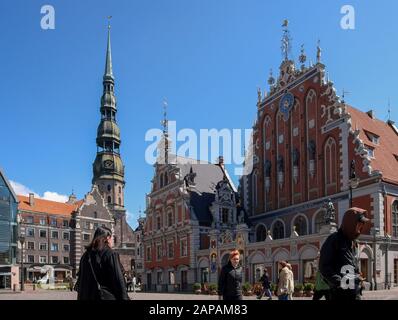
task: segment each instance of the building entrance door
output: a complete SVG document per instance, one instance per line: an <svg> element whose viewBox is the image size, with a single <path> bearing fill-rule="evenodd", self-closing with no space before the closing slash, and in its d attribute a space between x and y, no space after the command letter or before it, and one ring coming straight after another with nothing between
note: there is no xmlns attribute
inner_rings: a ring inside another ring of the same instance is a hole
<svg viewBox="0 0 398 320"><path fill-rule="evenodd" d="M364 281L370 282L371 280L369 276L368 269L368 264L369 260L367 259L361 259L360 261L361 265L360 268L363 278L367 279Z"/></svg>
<svg viewBox="0 0 398 320"><path fill-rule="evenodd" d="M187 290L188 281L187 280L187 272L188 271L184 270L182 271L181 272L181 289L182 291Z"/></svg>
<svg viewBox="0 0 398 320"><path fill-rule="evenodd" d="M11 276L9 275L0 275L0 289L11 289Z"/></svg>
<svg viewBox="0 0 398 320"><path fill-rule="evenodd" d="M151 277L151 273L148 273L147 276L147 289L148 291L152 290L152 284Z"/></svg>

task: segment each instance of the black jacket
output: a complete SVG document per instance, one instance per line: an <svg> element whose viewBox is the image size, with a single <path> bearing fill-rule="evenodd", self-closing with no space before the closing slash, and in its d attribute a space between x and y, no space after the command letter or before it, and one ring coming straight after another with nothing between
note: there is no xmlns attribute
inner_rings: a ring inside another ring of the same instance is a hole
<svg viewBox="0 0 398 320"><path fill-rule="evenodd" d="M77 289L78 293L78 300L100 300L97 284L94 278L92 270L90 266L88 257L90 255L93 268L97 279L101 286L106 287L107 290L112 293L117 300L129 300L126 287L125 281L121 270L121 266L118 254L107 246L101 251L88 250L84 253L80 261L79 274Z"/></svg>
<svg viewBox="0 0 398 320"><path fill-rule="evenodd" d="M343 232L341 228L338 231L330 235L326 240L321 249L320 255L319 268L321 274L330 287L332 291L338 295L348 298L350 297L355 299L359 292L359 271L357 255L357 244L355 240L350 240ZM341 289L341 283L342 277L344 276L341 272L342 266L351 266L354 271L354 289Z"/></svg>
<svg viewBox="0 0 398 320"><path fill-rule="evenodd" d="M222 267L221 272L219 277L218 288L218 293L224 297L242 297L242 291L241 287L242 281L242 268L243 267L239 266L235 269L232 265L230 261L226 265Z"/></svg>
<svg viewBox="0 0 398 320"><path fill-rule="evenodd" d="M260 279L260 280L262 283L263 288L266 289L270 289L270 282L268 276L267 277L264 273L261 278Z"/></svg>

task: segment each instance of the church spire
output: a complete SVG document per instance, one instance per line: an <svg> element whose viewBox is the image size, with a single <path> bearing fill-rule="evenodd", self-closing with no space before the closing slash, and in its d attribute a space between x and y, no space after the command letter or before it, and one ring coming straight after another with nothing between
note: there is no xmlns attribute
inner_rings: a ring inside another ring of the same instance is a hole
<svg viewBox="0 0 398 320"><path fill-rule="evenodd" d="M110 79L114 80L112 66L111 46L110 30L111 30L110 20L112 17L113 16L109 16L108 19L108 39L107 43L106 62L105 67L104 80Z"/></svg>

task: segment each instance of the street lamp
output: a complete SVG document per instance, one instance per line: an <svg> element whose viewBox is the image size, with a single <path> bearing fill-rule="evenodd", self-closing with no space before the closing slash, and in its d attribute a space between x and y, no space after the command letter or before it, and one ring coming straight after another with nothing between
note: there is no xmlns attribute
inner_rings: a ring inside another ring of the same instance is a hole
<svg viewBox="0 0 398 320"><path fill-rule="evenodd" d="M375 227L373 229L373 283L372 288L373 290L377 290L377 285L376 268L376 237L379 231L379 228Z"/></svg>
<svg viewBox="0 0 398 320"><path fill-rule="evenodd" d="M23 259L24 255L24 248L25 238L22 234L21 236L20 234L19 239L21 246L21 291L24 291L24 263Z"/></svg>
<svg viewBox="0 0 398 320"><path fill-rule="evenodd" d="M391 236L388 234L386 234L384 238L385 246L385 289L390 289L390 286L388 272L388 251L391 244Z"/></svg>
<svg viewBox="0 0 398 320"><path fill-rule="evenodd" d="M351 161L350 172L349 186L350 192L350 208L354 207L353 206L353 200L352 189L354 189L358 187L359 183L359 178L356 178L355 165L355 160L353 160Z"/></svg>

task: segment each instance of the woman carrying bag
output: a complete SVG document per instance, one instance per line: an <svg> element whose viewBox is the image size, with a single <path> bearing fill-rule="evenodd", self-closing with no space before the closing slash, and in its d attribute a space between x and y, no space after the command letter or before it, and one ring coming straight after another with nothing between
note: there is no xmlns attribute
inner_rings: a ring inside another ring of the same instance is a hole
<svg viewBox="0 0 398 320"><path fill-rule="evenodd" d="M112 231L106 227L99 227L95 232L94 237L91 243L87 248L80 261L78 283L77 287L78 295L77 300L129 300L119 258L116 252L112 250L113 242Z"/></svg>

